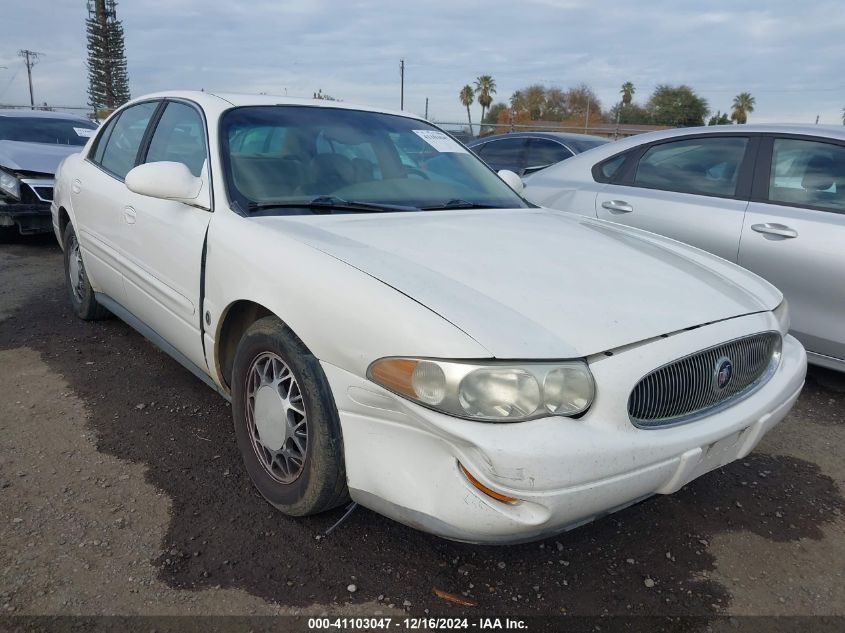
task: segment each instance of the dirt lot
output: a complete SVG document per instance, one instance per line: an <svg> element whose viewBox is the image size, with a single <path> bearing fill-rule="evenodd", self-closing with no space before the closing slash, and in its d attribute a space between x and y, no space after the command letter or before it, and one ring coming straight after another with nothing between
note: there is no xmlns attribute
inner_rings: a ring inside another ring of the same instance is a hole
<svg viewBox="0 0 845 633"><path fill-rule="evenodd" d="M342 510L307 519L289 519L272 510L252 489L237 453L226 402L117 319L87 324L73 318L63 288L61 253L51 237L0 246L0 614L218 614L355 613L575 615L705 615L699 624L716 615L845 615L845 528L843 490L845 483L845 376L814 368L794 412L745 460L703 477L671 497L658 497L554 539L511 548L460 545L420 533L360 508L328 537L322 533L341 516ZM472 598L480 605L474 610L453 605L433 595L433 587Z"/></svg>

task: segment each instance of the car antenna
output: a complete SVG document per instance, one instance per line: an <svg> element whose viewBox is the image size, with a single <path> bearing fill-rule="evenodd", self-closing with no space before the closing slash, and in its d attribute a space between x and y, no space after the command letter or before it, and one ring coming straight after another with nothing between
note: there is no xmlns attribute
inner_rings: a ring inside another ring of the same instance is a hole
<svg viewBox="0 0 845 633"><path fill-rule="evenodd" d="M347 507L346 511L342 517L335 523L324 532L324 536L328 536L332 531L346 521L347 519L354 511L358 506L357 502L352 501Z"/></svg>

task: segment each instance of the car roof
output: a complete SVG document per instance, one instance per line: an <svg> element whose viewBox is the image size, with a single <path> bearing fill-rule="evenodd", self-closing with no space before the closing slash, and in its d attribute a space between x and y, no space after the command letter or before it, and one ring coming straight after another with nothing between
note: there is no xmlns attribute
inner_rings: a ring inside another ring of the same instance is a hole
<svg viewBox="0 0 845 633"><path fill-rule="evenodd" d="M398 111L351 103L319 99L298 98L275 95L260 95L240 93L197 91L167 91L145 95L132 100L133 102L152 99L171 98L179 98L193 101L209 112L222 112L233 107L254 106L290 105L357 110L401 116L419 120L425 120L418 115L405 111Z"/></svg>
<svg viewBox="0 0 845 633"><path fill-rule="evenodd" d="M533 132L527 131L525 132L515 132L491 135L480 137L475 139L469 144L470 146L488 142L488 141L506 138L518 138L533 137L546 138L563 142L598 141L607 143L610 139L598 136L585 134L541 131Z"/></svg>
<svg viewBox="0 0 845 633"><path fill-rule="evenodd" d="M26 109L17 109L8 108L4 109L0 109L0 117L18 118L47 118L68 120L92 123L89 119L81 116L62 112Z"/></svg>

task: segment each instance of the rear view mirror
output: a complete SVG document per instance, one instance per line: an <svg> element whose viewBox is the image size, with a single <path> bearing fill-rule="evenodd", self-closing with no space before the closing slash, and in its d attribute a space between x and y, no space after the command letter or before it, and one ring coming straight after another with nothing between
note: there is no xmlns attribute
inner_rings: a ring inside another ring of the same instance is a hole
<svg viewBox="0 0 845 633"><path fill-rule="evenodd" d="M508 170L501 170L497 172L499 177L518 194L522 195L524 187L522 180L515 172Z"/></svg>
<svg viewBox="0 0 845 633"><path fill-rule="evenodd" d="M159 161L139 165L129 171L125 178L125 185L132 191L138 194L160 199L179 201L188 204L208 208L200 198L203 187L203 180L193 175L186 165L178 162L164 161Z"/></svg>

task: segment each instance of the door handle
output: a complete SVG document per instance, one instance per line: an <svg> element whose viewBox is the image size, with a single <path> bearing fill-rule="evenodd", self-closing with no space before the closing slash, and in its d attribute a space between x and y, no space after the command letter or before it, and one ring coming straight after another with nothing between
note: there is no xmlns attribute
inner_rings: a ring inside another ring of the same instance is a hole
<svg viewBox="0 0 845 633"><path fill-rule="evenodd" d="M784 238L794 238L798 237L798 232L795 230L783 224L771 223L764 223L760 224L755 224L750 227L756 232L768 235L778 236Z"/></svg>
<svg viewBox="0 0 845 633"><path fill-rule="evenodd" d="M136 212L134 208L130 206L125 206L123 213L124 217L124 221L128 224L135 224L136 220Z"/></svg>
<svg viewBox="0 0 845 633"><path fill-rule="evenodd" d="M72 181L72 183L71 187L72 193L79 193L81 190L81 180L77 178Z"/></svg>
<svg viewBox="0 0 845 633"><path fill-rule="evenodd" d="M633 212L633 208L630 204L625 201L621 200L611 200L602 202L601 206L605 209L617 213L628 213Z"/></svg>

